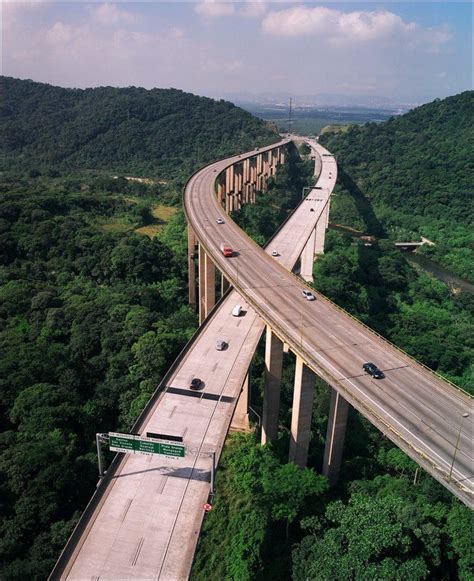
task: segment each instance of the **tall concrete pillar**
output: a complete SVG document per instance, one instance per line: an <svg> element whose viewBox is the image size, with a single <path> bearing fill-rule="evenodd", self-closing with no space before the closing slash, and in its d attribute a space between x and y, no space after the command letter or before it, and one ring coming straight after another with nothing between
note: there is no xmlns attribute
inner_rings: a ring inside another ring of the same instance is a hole
<svg viewBox="0 0 474 581"><path fill-rule="evenodd" d="M195 261L195 257L196 247L197 241L193 230L189 224L188 226L188 296L189 304L194 308L196 308L196 282Z"/></svg>
<svg viewBox="0 0 474 581"><path fill-rule="evenodd" d="M198 249L198 285L199 303L198 307L199 313L199 324L201 324L205 318L205 252L201 244L199 244Z"/></svg>
<svg viewBox="0 0 474 581"><path fill-rule="evenodd" d="M225 275L221 273L221 297L224 295L228 288L229 288L230 284L228 280L225 276Z"/></svg>
<svg viewBox="0 0 474 581"><path fill-rule="evenodd" d="M284 147L280 148L280 163L283 164L285 163L286 155L286 149L287 148Z"/></svg>
<svg viewBox="0 0 474 581"><path fill-rule="evenodd" d="M266 372L264 393L262 423L261 442L263 445L275 439L277 434L280 403L280 396L283 354L283 342L274 334L268 325L266 331L265 366Z"/></svg>
<svg viewBox="0 0 474 581"><path fill-rule="evenodd" d="M226 169L225 176L225 208L227 213L230 213L232 210L232 197L231 195L233 191L234 179L234 173L233 166L231 166Z"/></svg>
<svg viewBox="0 0 474 581"><path fill-rule="evenodd" d="M199 245L199 320L201 325L215 304L215 268L214 264L201 245Z"/></svg>
<svg viewBox="0 0 474 581"><path fill-rule="evenodd" d="M217 197L220 204L225 210L226 207L226 199L225 184L219 181L217 184Z"/></svg>
<svg viewBox="0 0 474 581"><path fill-rule="evenodd" d="M305 281L312 282L313 280L313 269L315 250L316 233L316 229L313 229L309 238L301 254L300 260L301 264L300 271L301 276Z"/></svg>
<svg viewBox="0 0 474 581"><path fill-rule="evenodd" d="M317 154L315 151L314 159L315 163L314 170L314 175L318 178L321 172L322 166L322 159L318 152Z"/></svg>
<svg viewBox="0 0 474 581"><path fill-rule="evenodd" d="M231 429L242 431L247 431L249 428L249 414L248 414L250 395L250 383L249 372L248 372L242 385L242 389L232 418Z"/></svg>
<svg viewBox="0 0 474 581"><path fill-rule="evenodd" d="M293 405L292 410L291 433L289 456L289 461L294 463L301 467L306 467L308 452L311 430L311 425L315 380L315 374L306 366L301 358L297 355L296 364Z"/></svg>
<svg viewBox="0 0 474 581"><path fill-rule="evenodd" d="M344 442L349 408L349 403L335 390L331 388L331 398L329 415L324 454L322 473L328 477L330 484L335 484L338 479L340 471L342 459Z"/></svg>
<svg viewBox="0 0 474 581"><path fill-rule="evenodd" d="M207 317L214 306L216 302L215 297L215 287L216 283L215 279L216 273L216 269L214 264L212 260L206 252L205 259L205 267L206 289L206 308L205 317Z"/></svg>
<svg viewBox="0 0 474 581"><path fill-rule="evenodd" d="M315 238L314 250L314 254L323 254L324 252L325 237L326 231L326 226L327 218L324 210L323 211L316 225L315 230L316 235Z"/></svg>
<svg viewBox="0 0 474 581"><path fill-rule="evenodd" d="M250 180L250 158L248 158L244 160L243 165L243 176L244 182L245 184L249 184Z"/></svg>

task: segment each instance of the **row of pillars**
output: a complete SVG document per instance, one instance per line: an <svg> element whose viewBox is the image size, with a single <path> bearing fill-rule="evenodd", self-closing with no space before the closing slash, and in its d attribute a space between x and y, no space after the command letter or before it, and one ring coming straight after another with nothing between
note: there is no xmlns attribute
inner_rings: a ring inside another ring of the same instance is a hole
<svg viewBox="0 0 474 581"><path fill-rule="evenodd" d="M307 462L311 431L311 425L316 375L304 362L301 358L297 355L294 385L289 456L289 461L294 463L301 467L306 466ZM284 344L268 325L266 331L265 365L266 373L263 407L261 438L262 446L272 441L277 437L280 403L280 397ZM322 473L333 483L337 481L340 470L348 414L349 404L337 391L332 389Z"/></svg>
<svg viewBox="0 0 474 581"><path fill-rule="evenodd" d="M243 203L254 203L257 192L266 190L268 177L274 175L278 164L285 162L285 148L281 147L259 154L228 167L216 180L217 198L227 213L240 209ZM293 398L289 460L301 467L306 466L310 440L314 390L316 375L297 355ZM207 318L216 301L216 267L197 239L192 229L188 227L189 304L199 307L200 324ZM267 325L266 336L266 378L263 407L261 442L266 445L277 437L278 428L281 381L284 345ZM332 390L326 441L322 472L332 484L337 481L340 469L349 405L336 391ZM329 215L329 199L301 254L301 275L306 280L312 280L312 270L315 255L324 252L324 241ZM235 412L237 416L248 417L249 395L249 377L247 373ZM195 265L196 253L198 258L199 292L197 298ZM225 292L229 283L221 274L221 295Z"/></svg>
<svg viewBox="0 0 474 581"><path fill-rule="evenodd" d="M255 203L257 192L266 190L268 177L275 175L278 165L285 162L286 151L284 145L268 151L256 154L230 166L217 177L216 184L218 200L227 213L240 209L243 203ZM189 304L194 307L198 306L200 325L204 321L212 309L216 301L216 268L211 259L197 239L191 227L188 224L188 272ZM228 287L228 281L221 274L221 295ZM199 291L196 293L196 258L198 258Z"/></svg>
<svg viewBox="0 0 474 581"><path fill-rule="evenodd" d="M326 204L322 211L314 229L312 231L301 254L300 261L300 271L301 277L308 282L313 282L313 268L315 257L319 254L323 254L324 252L325 237L327 228L329 223L329 216L330 198L328 197Z"/></svg>
<svg viewBox="0 0 474 581"><path fill-rule="evenodd" d="M268 177L275 175L277 166L285 162L285 147L277 147L267 152L261 153L229 166L225 171L220 174L216 182L217 194L218 199L227 213L229 213L240 209L244 203L255 203L257 192L266 190Z"/></svg>

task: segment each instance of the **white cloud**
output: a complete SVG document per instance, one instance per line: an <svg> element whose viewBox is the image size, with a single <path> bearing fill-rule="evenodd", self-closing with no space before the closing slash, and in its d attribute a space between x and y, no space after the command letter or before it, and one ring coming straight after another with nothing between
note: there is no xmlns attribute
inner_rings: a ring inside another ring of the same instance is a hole
<svg viewBox="0 0 474 581"><path fill-rule="evenodd" d="M304 6L299 6L268 13L262 21L262 30L269 35L284 37L297 37L317 35L319 40L324 39L336 44L361 43L400 38L411 44L427 43L431 46L439 46L449 41L451 34L446 28L432 29L423 28L412 22L406 22L395 13L383 10L377 11L365 11L344 12L334 9L320 6L312 8Z"/></svg>
<svg viewBox="0 0 474 581"><path fill-rule="evenodd" d="M200 15L210 18L214 18L223 16L227 16L235 14L235 6L233 3L225 2L217 2L214 0L205 0L196 5L195 10Z"/></svg>
<svg viewBox="0 0 474 581"><path fill-rule="evenodd" d="M103 25L115 25L121 23L130 23L135 21L136 17L129 12L118 8L115 4L103 3L91 9L94 20Z"/></svg>
<svg viewBox="0 0 474 581"><path fill-rule="evenodd" d="M207 18L217 18L225 16L235 16L233 15L255 18L261 18L266 12L268 3L264 0L260 0L237 2L224 2L216 0L204 0L195 5L195 12Z"/></svg>

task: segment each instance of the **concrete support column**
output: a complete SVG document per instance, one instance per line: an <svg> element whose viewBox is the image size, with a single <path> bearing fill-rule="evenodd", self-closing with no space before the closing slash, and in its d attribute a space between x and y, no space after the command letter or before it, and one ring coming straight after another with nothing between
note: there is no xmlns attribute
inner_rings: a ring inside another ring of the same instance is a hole
<svg viewBox="0 0 474 581"><path fill-rule="evenodd" d="M226 199L225 184L219 181L217 184L217 197L220 204L225 210L226 207Z"/></svg>
<svg viewBox="0 0 474 581"><path fill-rule="evenodd" d="M286 155L286 150L283 146L281 149L280 147L280 163L283 164L285 163Z"/></svg>
<svg viewBox="0 0 474 581"><path fill-rule="evenodd" d="M313 282L313 267L315 251L316 229L313 229L309 238L301 254L300 262L301 262L300 272L301 276L305 281L309 282Z"/></svg>
<svg viewBox="0 0 474 581"><path fill-rule="evenodd" d="M242 389L235 409L231 425L231 429L242 431L246 431L249 430L249 418L248 409L250 397L250 380L249 376L250 372L248 372L242 385Z"/></svg>
<svg viewBox="0 0 474 581"><path fill-rule="evenodd" d="M314 254L323 254L324 252L325 237L327 224L327 216L326 214L328 206L326 208L322 213L316 225L315 231L316 233L314 248Z"/></svg>
<svg viewBox="0 0 474 581"><path fill-rule="evenodd" d="M208 315L215 303L215 267L212 261L201 246L203 245L199 245L199 323L202 324L202 323Z"/></svg>
<svg viewBox="0 0 474 581"><path fill-rule="evenodd" d="M225 209L228 214L232 211L232 199L231 194L233 190L234 180L234 173L233 166L231 166L226 169L225 176Z"/></svg>
<svg viewBox="0 0 474 581"><path fill-rule="evenodd" d="M221 297L222 297L230 286L230 284L228 280L225 276L225 275L221 273Z"/></svg>
<svg viewBox="0 0 474 581"><path fill-rule="evenodd" d="M335 484L339 476L341 466L347 421L349 408L349 403L335 390L331 388L331 399L323 463L322 474L328 477L330 484Z"/></svg>
<svg viewBox="0 0 474 581"><path fill-rule="evenodd" d="M314 175L318 178L321 172L322 166L322 159L319 153L313 151L314 158L315 164L314 171Z"/></svg>
<svg viewBox="0 0 474 581"><path fill-rule="evenodd" d="M248 158L244 160L243 165L243 175L244 183L247 184L250 182L250 158Z"/></svg>
<svg viewBox="0 0 474 581"><path fill-rule="evenodd" d="M196 246L197 242L194 232L189 224L188 227L188 300L190 305L195 309L196 307L196 282L195 259Z"/></svg>
<svg viewBox="0 0 474 581"><path fill-rule="evenodd" d="M198 307L199 313L199 324L201 324L205 317L205 256L205 252L201 244L199 244L198 251L198 283L199 303Z"/></svg>
<svg viewBox="0 0 474 581"><path fill-rule="evenodd" d="M293 405L292 410L291 433L289 456L289 461L294 463L301 467L305 467L307 463L308 450L310 439L312 412L315 382L316 376L305 364L301 358L297 355L296 364Z"/></svg>
<svg viewBox="0 0 474 581"><path fill-rule="evenodd" d="M277 434L280 403L280 395L283 355L283 342L274 334L269 326L266 326L266 333L265 364L266 373L264 393L262 422L261 443L263 445L275 439Z"/></svg>

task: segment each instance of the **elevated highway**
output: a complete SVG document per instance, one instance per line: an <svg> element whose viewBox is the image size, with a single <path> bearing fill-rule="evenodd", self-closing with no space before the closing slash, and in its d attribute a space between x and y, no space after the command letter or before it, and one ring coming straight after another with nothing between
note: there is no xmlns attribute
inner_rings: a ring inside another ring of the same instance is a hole
<svg viewBox="0 0 474 581"><path fill-rule="evenodd" d="M253 243L248 236L229 220L223 225L216 224L215 217L226 218L221 202L215 192L216 175L226 171L229 165L242 162L243 156L237 156L206 167L191 178L185 191L185 212L194 234L210 259L262 318L275 335L295 353L302 365L324 379L346 401L358 410L398 446L467 505L473 506L472 417L472 398L400 350L317 292L317 301L307 303L302 296L305 285ZM298 462L299 452L304 457L307 441L300 441L299 431L308 418L303 418L312 399L304 385L300 390L299 409L293 410L298 416L293 434L294 460ZM373 360L384 372L386 377L382 382L362 372L362 363ZM223 240L239 251L235 258L225 258L218 248Z"/></svg>
<svg viewBox="0 0 474 581"><path fill-rule="evenodd" d="M464 420L463 413L470 413L470 398L389 344L319 294L313 303L302 298L304 283L290 272L299 259L302 276L310 279L314 255L322 251L330 197L338 173L334 158L315 142L310 143L316 160L317 184L263 252L229 218L227 213L252 200L282 159L287 139L273 146L211 164L191 177L185 191L185 208L190 226L190 256L197 254L200 274L199 307L204 324L173 366L132 431L141 433L163 431L183 436L189 454L184 460L136 455L117 455L54 568L50 579L186 579L189 573L203 516L203 503L208 500L212 451L219 457L232 417L245 421L248 405L248 369L257 344L266 325L267 331L266 365L268 373L264 404L262 442L273 439L278 425L279 387L275 381L281 373L281 354L285 343L297 356L290 459L304 466L309 441L308 422L311 412L314 372L326 379L333 389L323 472L331 479L338 475L348 402L358 409L397 444L467 504L471 504L471 420ZM234 288L215 306L215 265ZM379 383L361 372L361 364L372 359L385 371L387 378ZM234 257L226 260L218 250L222 240L231 243L237 251ZM204 389L194 398L188 383L196 375L204 380ZM235 303L243 304L245 316L237 319L230 314ZM215 351L215 340L226 339L230 347L224 352ZM225 224L216 224L219 216Z"/></svg>

